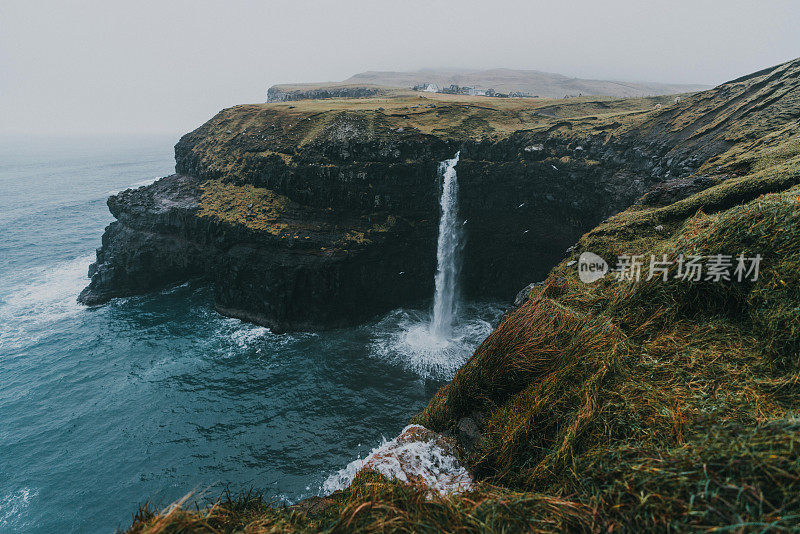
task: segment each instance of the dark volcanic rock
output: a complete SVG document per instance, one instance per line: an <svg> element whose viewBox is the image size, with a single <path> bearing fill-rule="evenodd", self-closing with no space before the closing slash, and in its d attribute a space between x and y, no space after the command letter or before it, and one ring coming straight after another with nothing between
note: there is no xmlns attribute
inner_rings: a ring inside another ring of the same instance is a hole
<svg viewBox="0 0 800 534"><path fill-rule="evenodd" d="M201 229L196 217L199 195L197 180L189 177L174 175L163 179L150 186L127 190L109 198L107 203L112 214L118 219L107 227L102 239L102 246L97 252L97 261L89 267L90 284L79 294L78 301L88 305L100 304L114 297L145 293L204 274L213 251L192 238Z"/></svg>
<svg viewBox="0 0 800 534"><path fill-rule="evenodd" d="M356 323L401 305L420 304L433 293L439 188L437 162L462 149L457 169L460 186L459 210L466 234L462 290L466 297L511 299L524 282L543 277L571 243L600 220L628 206L652 184L632 177L633 164L612 157L604 166L586 164L585 159L597 152L581 149L581 158L562 163L557 159L575 151L564 141L530 134L520 135L498 142L466 143L459 147L430 136L416 136L397 142L366 140L358 146L333 138L327 146L312 145L295 154L291 166L278 158L260 160L263 166L242 165L238 173L223 180L233 186L254 185L283 194L295 207L286 220L288 236L198 215L205 179L220 180L194 145L205 137L194 132L175 146L178 173L149 186L111 196L107 204L117 221L108 226L91 272L91 282L78 298L85 304L98 304L114 297L150 292L191 278L203 278L213 285L215 307L220 313L268 326L277 331L338 327ZM374 220L393 220L385 231L371 232L364 242L343 242L343 236L353 229L357 235ZM526 152L525 148L540 143L543 149ZM254 207L251 203L238 209L246 214ZM353 153L362 160L347 159ZM396 152L406 155L399 162Z"/></svg>
<svg viewBox="0 0 800 534"><path fill-rule="evenodd" d="M304 220L323 228L315 235L302 235L310 239L280 239L274 235L198 215L198 206L202 195L200 179L174 174L150 186L123 192L110 198L107 204L117 220L106 228L96 261L90 268L91 283L77 297L80 302L90 305L103 303L111 298L150 292L192 278L203 278L213 285L215 306L220 313L265 325L277 331L344 326L362 321L392 305L412 304L431 294L435 259L426 252L435 245L434 224L421 224L415 227L401 221L394 224L387 231L374 234L368 243L352 245L345 249L336 246L344 231L325 227L322 221Z"/></svg>

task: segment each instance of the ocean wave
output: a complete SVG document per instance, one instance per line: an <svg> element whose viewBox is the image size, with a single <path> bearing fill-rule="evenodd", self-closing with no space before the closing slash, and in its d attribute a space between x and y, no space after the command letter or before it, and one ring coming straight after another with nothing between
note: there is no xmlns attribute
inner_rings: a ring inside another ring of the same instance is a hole
<svg viewBox="0 0 800 534"><path fill-rule="evenodd" d="M161 176L157 176L149 179L136 182L129 186L129 188L134 189L145 186L153 184L161 178Z"/></svg>
<svg viewBox="0 0 800 534"><path fill-rule="evenodd" d="M274 352L280 348L308 337L316 337L318 334L300 332L288 334L275 334L269 328L240 320L235 318L225 317L210 308L204 308L201 312L217 334L208 340L215 347L215 353L227 358L235 357L251 351L260 354L264 352Z"/></svg>
<svg viewBox="0 0 800 534"><path fill-rule="evenodd" d="M27 269L14 278L20 281L5 285L0 302L0 321L6 325L0 335L0 347L11 347L18 348L25 344L36 342L49 326L81 313L85 309L75 301L78 293L87 282L87 268L94 259L94 255L87 255L53 265Z"/></svg>
<svg viewBox="0 0 800 534"><path fill-rule="evenodd" d="M183 283L172 286L162 290L160 293L163 295L168 295L178 293L190 287L190 282L188 281Z"/></svg>
<svg viewBox="0 0 800 534"><path fill-rule="evenodd" d="M105 196L110 196L115 195L125 190L130 189L137 189L140 187L151 185L163 177L157 176L149 179L136 182L128 186L118 190L110 190L105 192Z"/></svg>
<svg viewBox="0 0 800 534"><path fill-rule="evenodd" d="M265 327L244 323L229 331L227 337L231 344L229 352L230 355L249 349L254 344L262 340L266 337L272 335L271 331Z"/></svg>

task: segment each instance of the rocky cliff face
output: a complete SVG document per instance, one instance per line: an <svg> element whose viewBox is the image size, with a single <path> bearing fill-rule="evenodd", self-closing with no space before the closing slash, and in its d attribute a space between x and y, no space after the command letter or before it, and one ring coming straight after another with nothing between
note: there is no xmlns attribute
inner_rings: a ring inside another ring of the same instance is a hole
<svg viewBox="0 0 800 534"><path fill-rule="evenodd" d="M185 176L175 175L160 180L150 186L127 190L108 198L109 209L117 220L107 227L102 239L102 246L97 252L97 261L90 266L89 273L92 283L77 297L80 302L91 305L105 302L111 298L142 293L203 275L209 260L214 255L213 244L200 237L206 235L207 228L196 216L200 194L199 181Z"/></svg>
<svg viewBox="0 0 800 534"><path fill-rule="evenodd" d="M401 305L418 304L432 296L439 193L438 162L462 150L457 170L460 184L460 216L465 220L466 240L462 288L466 296L511 299L529 280L542 278L579 236L605 218L629 206L656 183L692 172L700 162L670 154L670 144L651 142L655 135L632 128L651 114L655 100L536 103L543 109L529 109L531 103L504 103L498 110L470 103L415 97L389 102L367 99L345 108L320 108L321 102L244 106L227 109L179 141L176 148L176 174L145 188L126 191L109 198L109 207L117 220L107 228L97 260L90 269L91 281L78 300L95 305L114 297L152 291L192 277L202 277L214 286L215 307L222 313L283 330L344 326ZM586 115L588 110L606 112L610 117Z"/></svg>
<svg viewBox="0 0 800 534"><path fill-rule="evenodd" d="M339 326L365 320L386 301L409 304L427 296L430 284L420 286L418 282L435 267L424 252L433 230L423 223L415 227L406 221L379 215L363 218L304 207L283 197L263 198L257 188L233 186L178 174L163 178L153 185L112 195L107 204L118 220L107 227L96 261L90 268L91 283L78 297L84 304L98 304L115 297L148 292L198 276L213 284L216 307L221 313L269 326L277 331ZM277 209L281 212L273 218L263 212ZM271 224L259 224L269 218Z"/></svg>

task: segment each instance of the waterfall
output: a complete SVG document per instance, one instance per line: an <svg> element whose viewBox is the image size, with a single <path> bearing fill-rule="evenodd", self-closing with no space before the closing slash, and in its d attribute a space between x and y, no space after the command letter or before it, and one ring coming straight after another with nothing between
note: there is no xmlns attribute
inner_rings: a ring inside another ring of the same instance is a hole
<svg viewBox="0 0 800 534"><path fill-rule="evenodd" d="M372 352L383 360L398 363L427 379L450 380L479 344L492 330L492 323L498 319L504 308L485 303L459 303L459 280L462 251L465 240L462 235L465 221L459 218L458 187L456 169L460 153L456 153L454 157L439 164L437 177L441 186L439 233L437 247L437 258L438 266L435 278L435 289L433 314L420 310L399 309L386 316L376 327Z"/></svg>
<svg viewBox="0 0 800 534"><path fill-rule="evenodd" d="M431 334L438 338L448 338L452 332L453 321L457 307L457 280L460 269L461 223L457 220L458 202L458 190L457 175L455 167L459 160L459 152L452 158L439 163L439 174L442 179L442 190L440 204L441 211L437 249L437 272L435 278L435 291L432 321L430 327Z"/></svg>

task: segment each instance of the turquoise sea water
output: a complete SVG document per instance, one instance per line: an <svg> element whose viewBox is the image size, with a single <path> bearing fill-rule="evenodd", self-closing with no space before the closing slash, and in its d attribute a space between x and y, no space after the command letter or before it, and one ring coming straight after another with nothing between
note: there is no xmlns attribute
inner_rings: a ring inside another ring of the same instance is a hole
<svg viewBox="0 0 800 534"><path fill-rule="evenodd" d="M109 193L142 185L173 172L173 138L107 138L0 140L0 532L109 532L128 525L137 505L148 499L165 506L193 490L199 498L216 498L227 484L234 491L254 487L273 498L290 501L317 494L324 479L405 426L485 335L501 310L492 304L468 304L455 331L455 341L443 349L425 338L428 310L397 310L357 328L329 332L274 335L267 329L220 316L212 310L210 289L194 281L155 294L116 300L102 307L86 308L75 303L104 227L113 220L104 203Z"/></svg>

